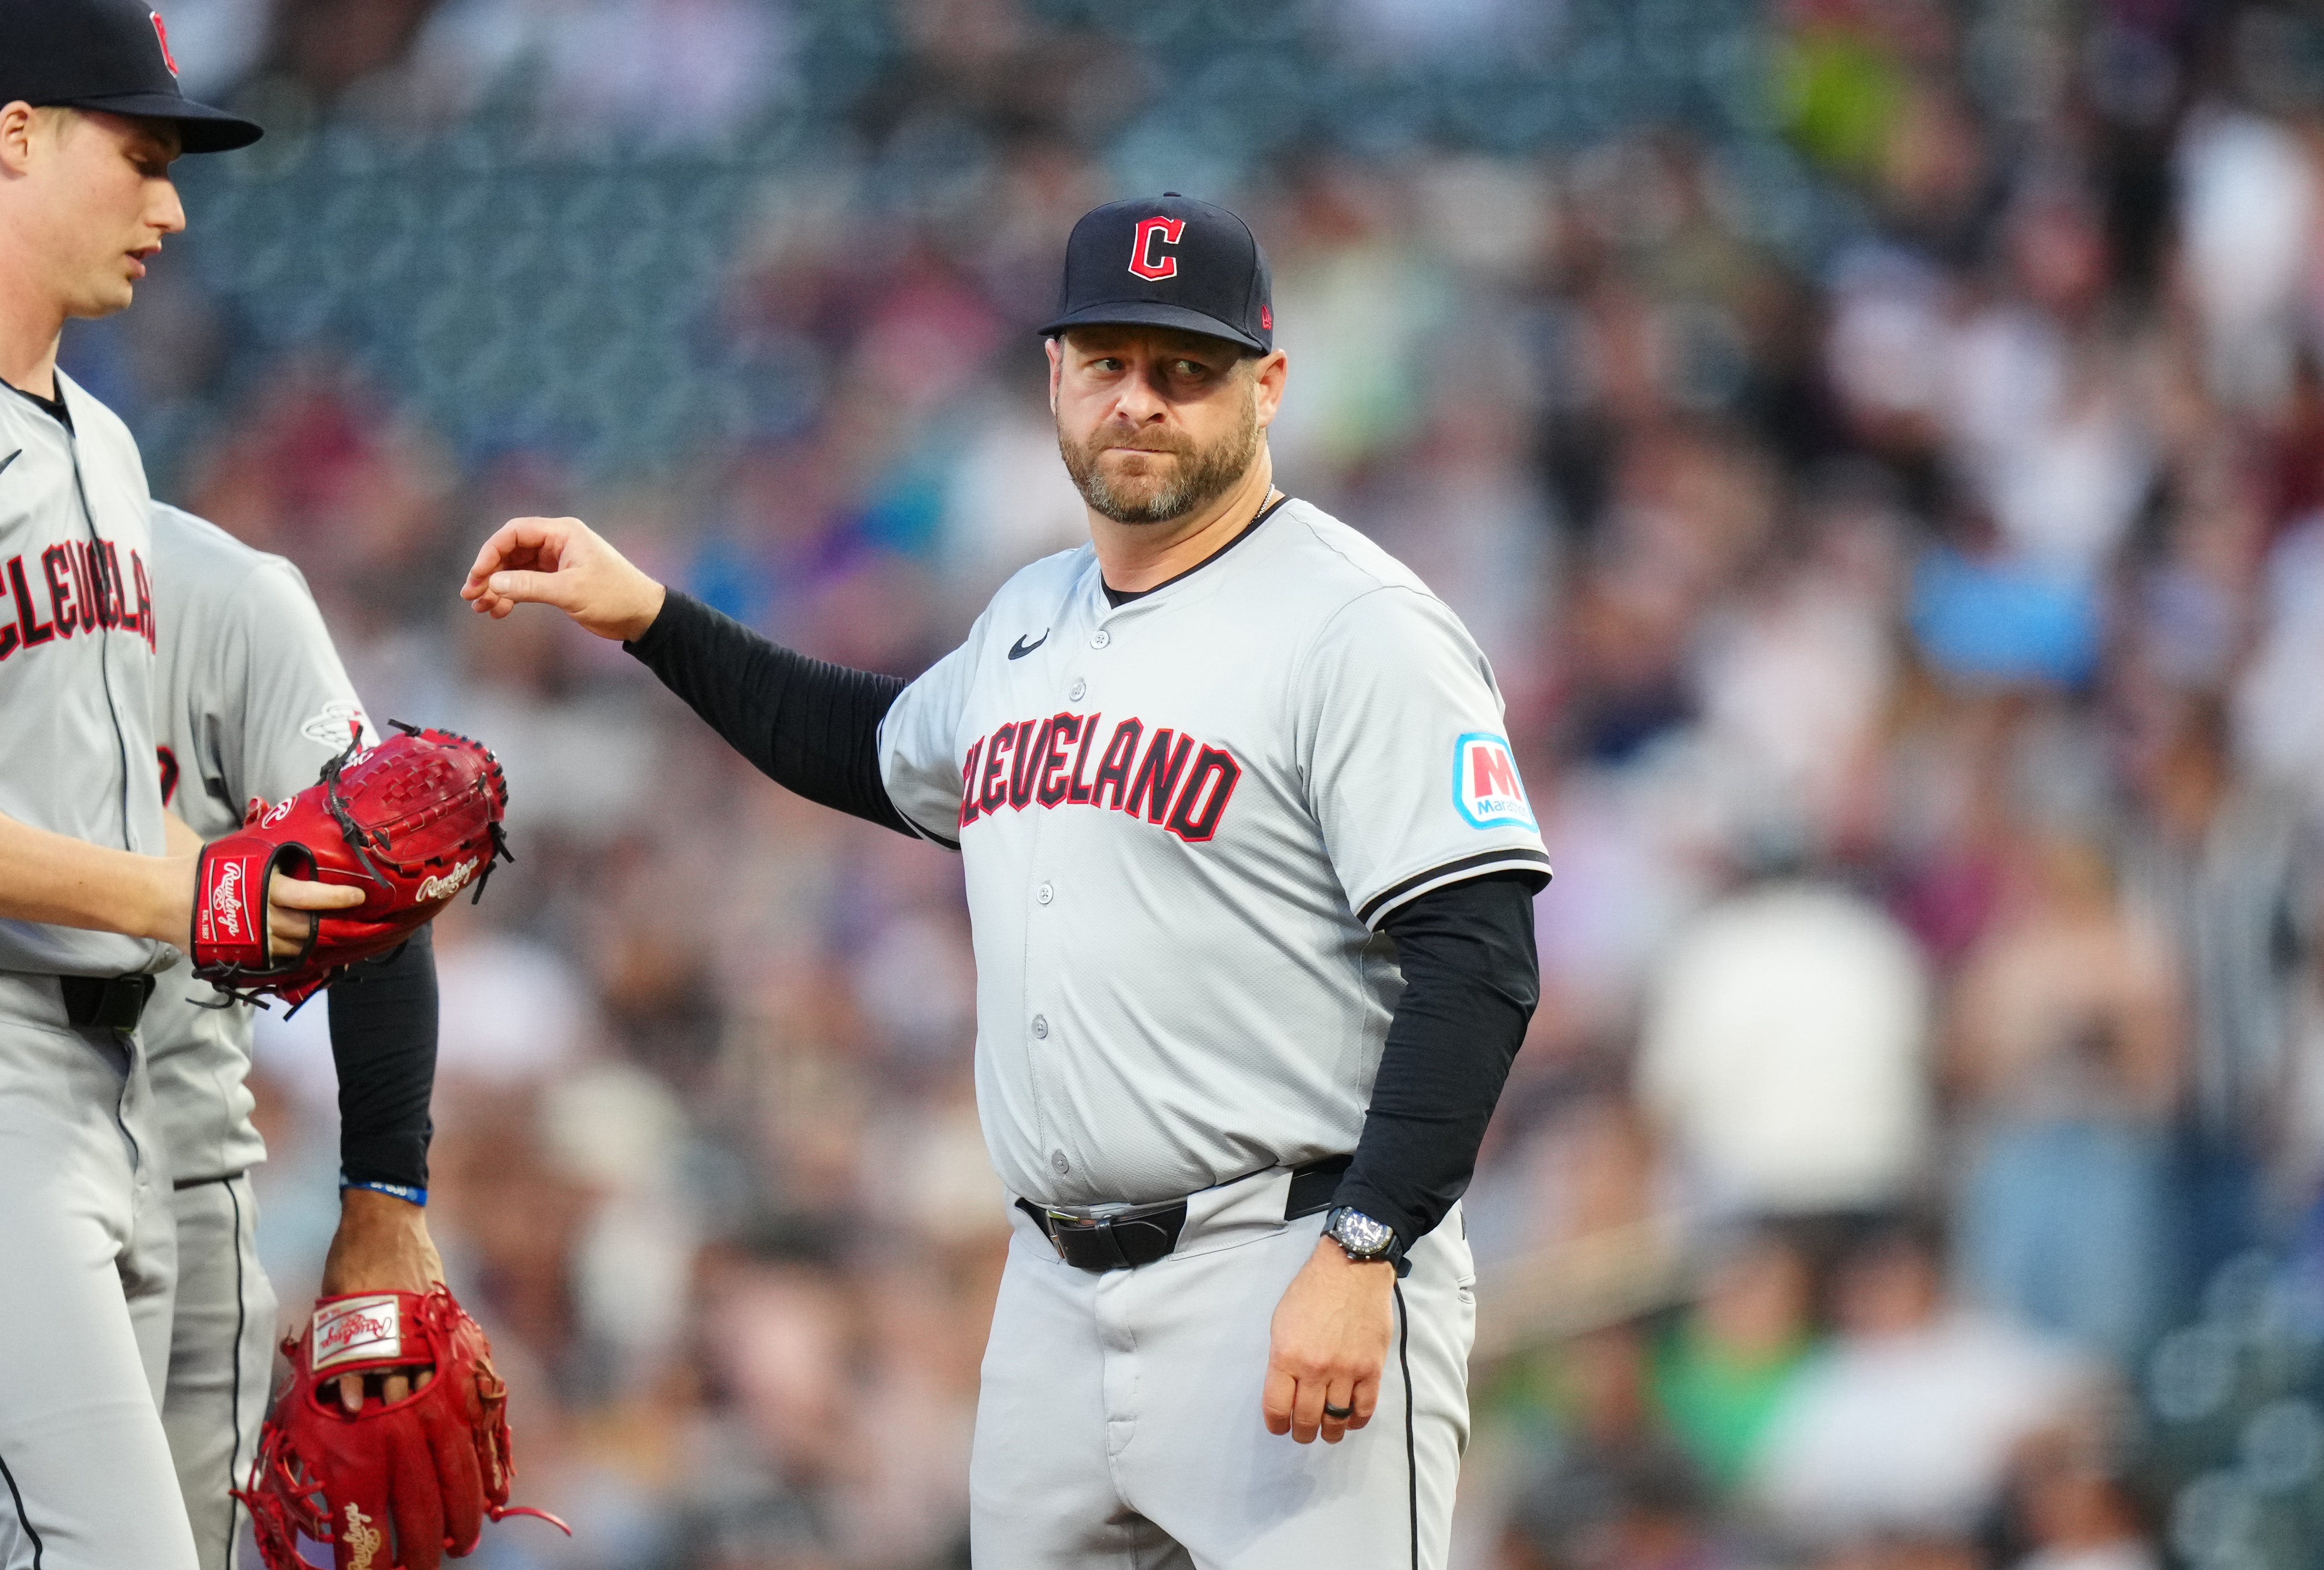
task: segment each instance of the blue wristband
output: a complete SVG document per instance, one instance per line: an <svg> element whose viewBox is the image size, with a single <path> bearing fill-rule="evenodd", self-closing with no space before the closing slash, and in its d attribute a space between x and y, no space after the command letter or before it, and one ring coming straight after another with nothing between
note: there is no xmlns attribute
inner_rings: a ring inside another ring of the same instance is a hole
<svg viewBox="0 0 2324 1570"><path fill-rule="evenodd" d="M385 1194L424 1208L428 1202L428 1191L426 1187L374 1180L351 1180L342 1174L339 1184L340 1189L361 1188Z"/></svg>

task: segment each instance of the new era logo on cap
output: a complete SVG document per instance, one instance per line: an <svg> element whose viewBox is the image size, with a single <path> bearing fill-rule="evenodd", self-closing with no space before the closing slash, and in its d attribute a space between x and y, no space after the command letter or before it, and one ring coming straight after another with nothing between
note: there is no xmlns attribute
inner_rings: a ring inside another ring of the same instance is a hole
<svg viewBox="0 0 2324 1570"><path fill-rule="evenodd" d="M1160 198L1113 203L1093 210L1076 224L1069 239L1058 313L1039 330L1052 337L1079 326L1132 325L1168 327L1229 339L1262 354L1272 349L1271 281L1266 256L1247 225L1229 210L1167 191Z"/></svg>

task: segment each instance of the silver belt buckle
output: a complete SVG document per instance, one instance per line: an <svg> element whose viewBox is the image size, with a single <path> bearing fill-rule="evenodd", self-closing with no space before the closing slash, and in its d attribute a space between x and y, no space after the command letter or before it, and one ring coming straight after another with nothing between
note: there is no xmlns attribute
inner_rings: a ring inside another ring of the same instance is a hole
<svg viewBox="0 0 2324 1570"><path fill-rule="evenodd" d="M1173 1199L1141 1205L1115 1202L1089 1206L1041 1206L1054 1227L1069 1227L1074 1230L1095 1230L1108 1224L1139 1219L1166 1211L1184 1203L1184 1199Z"/></svg>

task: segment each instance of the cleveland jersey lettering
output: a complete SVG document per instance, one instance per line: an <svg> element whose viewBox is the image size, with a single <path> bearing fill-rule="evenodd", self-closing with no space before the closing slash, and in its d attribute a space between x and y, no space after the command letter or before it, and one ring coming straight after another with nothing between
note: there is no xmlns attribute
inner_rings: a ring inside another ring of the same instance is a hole
<svg viewBox="0 0 2324 1570"><path fill-rule="evenodd" d="M1134 716L1116 722L1101 752L1097 746L1104 716L1062 712L1047 718L1010 723L972 743L964 768L959 827L1002 811L1090 806L1157 825L1188 844L1212 839L1243 770L1231 753L1162 725L1148 738L1145 722Z"/></svg>
<svg viewBox="0 0 2324 1570"><path fill-rule="evenodd" d="M152 582L140 552L134 546L129 551L130 574L124 576L119 548L113 540L68 541L47 546L39 553L37 573L28 570L24 555L10 556L0 577L0 590L13 605L13 616L0 611L0 661L23 651L83 633L120 630L143 637L150 650L154 646Z"/></svg>

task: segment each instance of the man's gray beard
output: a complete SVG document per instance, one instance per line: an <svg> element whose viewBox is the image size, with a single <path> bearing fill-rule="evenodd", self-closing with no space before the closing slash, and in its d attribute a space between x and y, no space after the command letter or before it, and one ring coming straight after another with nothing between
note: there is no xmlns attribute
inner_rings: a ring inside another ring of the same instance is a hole
<svg viewBox="0 0 2324 1570"><path fill-rule="evenodd" d="M1133 502L1117 494L1099 469L1093 452L1074 446L1059 431L1059 450L1071 477L1088 505L1101 515L1127 525L1171 522L1202 508L1229 490L1248 472L1259 448L1262 430L1254 418L1217 445L1186 462L1182 452L1177 476L1163 485L1144 502Z"/></svg>

